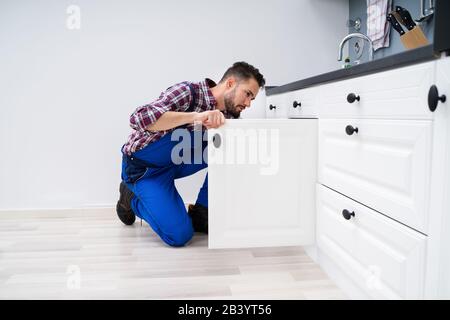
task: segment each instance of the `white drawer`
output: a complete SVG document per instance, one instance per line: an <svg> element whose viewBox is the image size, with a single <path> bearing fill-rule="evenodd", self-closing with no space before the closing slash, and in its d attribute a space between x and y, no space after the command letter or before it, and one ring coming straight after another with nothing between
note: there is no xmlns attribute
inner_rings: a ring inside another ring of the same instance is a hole
<svg viewBox="0 0 450 320"><path fill-rule="evenodd" d="M287 97L287 109L289 118L300 118L317 117L318 113L317 108L318 87L313 87L295 91L291 93L291 95Z"/></svg>
<svg viewBox="0 0 450 320"><path fill-rule="evenodd" d="M429 89L434 80L434 61L425 63L345 80L320 86L319 99L320 116L330 118L346 118L350 117L365 118L408 119L433 119L433 112L429 111L427 100ZM360 100L349 103L346 98L351 92L360 97Z"/></svg>
<svg viewBox="0 0 450 320"><path fill-rule="evenodd" d="M427 237L339 194L323 186L317 184L317 244L321 253L325 253L336 265L364 291L371 297L375 299L419 299L424 297L424 272L426 241ZM355 214L348 221L343 216L343 209Z"/></svg>
<svg viewBox="0 0 450 320"><path fill-rule="evenodd" d="M318 176L319 182L341 193L417 230L427 234L428 220L427 209L429 201L432 121L422 120L380 120L358 119L326 120L319 120L319 153ZM348 125L358 129L358 133L347 134L345 129Z"/></svg>
<svg viewBox="0 0 450 320"><path fill-rule="evenodd" d="M267 96L266 103L266 118L287 118L287 107L288 95L291 93L287 92L289 93L277 94L275 95Z"/></svg>

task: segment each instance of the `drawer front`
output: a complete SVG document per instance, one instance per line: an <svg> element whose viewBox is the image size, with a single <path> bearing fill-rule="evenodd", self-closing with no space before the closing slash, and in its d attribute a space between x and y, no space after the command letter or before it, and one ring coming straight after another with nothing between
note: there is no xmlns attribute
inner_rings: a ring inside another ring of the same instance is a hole
<svg viewBox="0 0 450 320"><path fill-rule="evenodd" d="M288 115L289 118L300 118L317 117L318 114L317 109L317 96L319 91L317 86L312 88L308 88L295 91L288 97L287 105Z"/></svg>
<svg viewBox="0 0 450 320"><path fill-rule="evenodd" d="M434 80L434 61L425 63L350 79L320 86L321 90L319 96L320 113L321 117L336 118L342 117L403 119L433 119L433 114L428 108L427 98L429 89ZM352 93L359 97L360 101L356 100L352 103L347 102L347 96Z"/></svg>
<svg viewBox="0 0 450 320"><path fill-rule="evenodd" d="M328 120L319 120L319 182L371 208L426 234L428 221L427 209L429 200L431 143L432 121L420 120L378 120L360 119ZM352 126L354 130L359 129L350 136L346 131L347 126Z"/></svg>
<svg viewBox="0 0 450 320"><path fill-rule="evenodd" d="M426 241L427 237L364 206L321 185L317 185L317 244L321 252L325 253L332 261L362 289L371 297L375 299L418 299L423 298L424 290L424 273ZM342 213L344 209L355 214L347 221Z"/></svg>
<svg viewBox="0 0 450 320"><path fill-rule="evenodd" d="M267 96L266 103L266 117L269 118L287 118L287 106L286 104L289 99L288 98L289 93L285 93L283 94L279 94L275 95Z"/></svg>

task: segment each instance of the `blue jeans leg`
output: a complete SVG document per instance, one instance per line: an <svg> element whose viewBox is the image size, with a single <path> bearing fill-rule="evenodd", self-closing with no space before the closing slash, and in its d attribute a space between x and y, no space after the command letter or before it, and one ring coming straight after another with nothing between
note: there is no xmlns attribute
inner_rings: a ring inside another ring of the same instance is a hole
<svg viewBox="0 0 450 320"><path fill-rule="evenodd" d="M134 212L145 220L166 244L177 247L185 245L192 237L194 232L191 219L187 213L184 203L174 184L174 170L171 168L167 168L157 173L136 182L133 187L133 191L135 195L132 201L132 208Z"/></svg>
<svg viewBox="0 0 450 320"><path fill-rule="evenodd" d="M172 161L171 156L172 149L179 141L171 141L170 133L164 136L164 137L133 154L138 158L156 165L161 168L149 168L143 177L139 179L134 183L126 184L135 195L131 202L132 208L136 215L146 221L165 243L171 246L183 246L191 239L194 233L190 216L187 213L184 203L175 186L174 180L181 177L192 174L207 167L206 162L196 163L175 165ZM203 191L207 196L207 184L206 188L202 187ZM201 148L202 152L206 147L205 143ZM196 150L192 150L192 155Z"/></svg>
<svg viewBox="0 0 450 320"><path fill-rule="evenodd" d="M207 151L207 141L203 141L203 144L197 143L194 149L194 145L191 154L192 158L190 164L182 164L177 166L176 179L188 176L197 172L207 167L207 163L203 157L198 156L200 152L200 154L205 154ZM196 204L199 204L205 207L208 207L208 175L206 175L202 186L199 192L197 197ZM201 163L195 163L194 159L195 160L199 161L197 160L201 159ZM194 158L194 153L197 153L197 157Z"/></svg>

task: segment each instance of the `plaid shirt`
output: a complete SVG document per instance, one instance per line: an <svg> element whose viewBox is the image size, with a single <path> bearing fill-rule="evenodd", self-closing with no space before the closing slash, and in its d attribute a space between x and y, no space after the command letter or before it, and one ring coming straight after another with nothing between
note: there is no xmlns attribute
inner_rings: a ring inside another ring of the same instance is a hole
<svg viewBox="0 0 450 320"><path fill-rule="evenodd" d="M158 140L166 134L176 129L176 128L160 131L145 130L147 127L155 122L167 111L176 111L185 112L189 108L192 98L188 83L179 83L170 87L160 94L158 99L148 104L137 108L132 114L130 118L130 125L133 131L129 136L127 142L121 150L129 155L145 147L150 143ZM192 82L196 95L196 100L195 112L201 112L215 109L217 105L216 101L210 89L217 84L212 80L207 78L200 82ZM193 123L186 127L191 130L193 129Z"/></svg>

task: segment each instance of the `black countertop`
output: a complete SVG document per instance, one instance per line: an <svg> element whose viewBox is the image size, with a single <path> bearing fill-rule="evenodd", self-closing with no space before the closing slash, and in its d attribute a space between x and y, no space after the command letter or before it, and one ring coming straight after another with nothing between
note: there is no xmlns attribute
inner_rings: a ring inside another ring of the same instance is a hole
<svg viewBox="0 0 450 320"><path fill-rule="evenodd" d="M266 94L267 96L301 89L323 83L346 79L368 74L396 68L427 61L439 58L435 53L433 45L428 45L423 47L382 58L350 67L346 69L340 69L287 84L275 87L271 86L266 86Z"/></svg>

